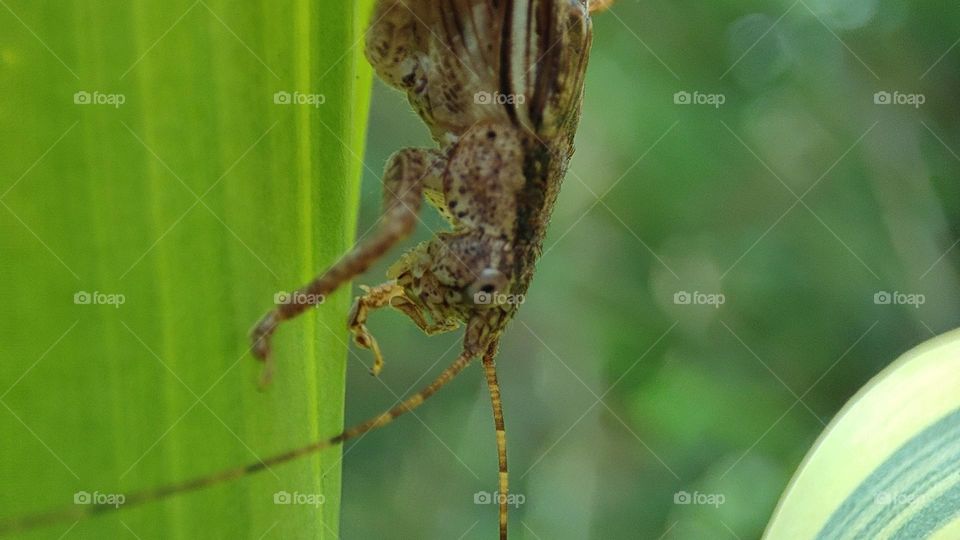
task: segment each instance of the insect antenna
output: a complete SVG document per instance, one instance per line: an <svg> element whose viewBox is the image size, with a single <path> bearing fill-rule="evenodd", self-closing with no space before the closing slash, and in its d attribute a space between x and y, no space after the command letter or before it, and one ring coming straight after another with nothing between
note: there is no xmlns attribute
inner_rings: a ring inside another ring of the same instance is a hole
<svg viewBox="0 0 960 540"><path fill-rule="evenodd" d="M73 505L50 511L27 516L0 520L0 536L22 532L59 523L85 520L104 514L161 500L171 496L196 491L254 474L270 467L287 463L336 445L385 426L398 417L417 408L465 369L477 355L465 346L464 352L431 383L418 392L382 414L352 427L331 438L326 439L246 465L228 469L179 483L162 486L128 494L123 505L118 506L110 504Z"/></svg>
<svg viewBox="0 0 960 540"><path fill-rule="evenodd" d="M498 500L499 506L499 536L501 540L507 540L508 507L507 500L509 489L506 447L506 438L500 388L497 378L495 360L497 344L493 343L487 350L483 357L482 361L491 400L495 427L498 456L499 470Z"/></svg>

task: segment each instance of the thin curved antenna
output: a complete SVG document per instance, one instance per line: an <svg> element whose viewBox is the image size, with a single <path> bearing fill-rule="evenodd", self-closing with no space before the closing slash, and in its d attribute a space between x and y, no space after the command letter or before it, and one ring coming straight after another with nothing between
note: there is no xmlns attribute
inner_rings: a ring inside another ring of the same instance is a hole
<svg viewBox="0 0 960 540"><path fill-rule="evenodd" d="M398 417L417 408L465 369L476 356L466 348L464 352L431 383L420 391L382 414L350 428L331 438L326 439L246 465L232 468L182 482L136 492L128 495L123 505L117 506L110 504L75 505L37 514L0 520L0 535L8 535L59 523L84 520L123 509L134 507L161 500L171 496L196 491L254 474L273 466L288 463L375 430L384 427Z"/></svg>
<svg viewBox="0 0 960 540"><path fill-rule="evenodd" d="M498 454L499 474L499 483L497 495L499 506L499 536L501 540L506 540L508 531L508 506L507 501L509 489L506 447L506 439L501 394L496 372L495 358L498 343L493 343L487 350L483 357L482 361L492 405Z"/></svg>

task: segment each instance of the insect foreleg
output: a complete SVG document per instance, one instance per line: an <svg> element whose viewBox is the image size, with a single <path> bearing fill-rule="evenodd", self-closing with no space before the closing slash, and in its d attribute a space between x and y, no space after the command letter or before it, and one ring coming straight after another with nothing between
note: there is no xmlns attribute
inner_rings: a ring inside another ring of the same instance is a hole
<svg viewBox="0 0 960 540"><path fill-rule="evenodd" d="M355 302L348 317L348 327L353 335L354 341L358 346L372 351L374 358L374 363L370 371L372 375L378 376L382 369L384 363L382 353L376 340L370 333L365 324L370 312L374 310L389 306L392 300L403 296L403 288L392 282L388 282L372 288L361 286L365 294L356 298Z"/></svg>
<svg viewBox="0 0 960 540"><path fill-rule="evenodd" d="M375 310L387 307L391 307L405 314L423 331L428 335L451 331L459 327L459 323L455 321L445 321L438 323L429 323L422 307L415 304L404 295L404 288L392 280L372 288L361 286L365 294L356 298L348 319L348 327L354 337L354 341L358 346L372 351L374 358L374 364L370 371L375 377L381 372L384 361L379 345L366 326L366 322L371 312Z"/></svg>
<svg viewBox="0 0 960 540"><path fill-rule="evenodd" d="M438 189L440 181L438 172L444 169L444 157L435 150L405 149L394 154L388 162L384 178L384 210L378 230L317 278L288 297L289 301L278 305L261 319L252 332L254 355L266 364L261 379L262 384L268 383L272 375L272 366L270 340L279 324L302 313L354 277L364 272L389 249L412 232L415 227L425 188Z"/></svg>
<svg viewBox="0 0 960 540"><path fill-rule="evenodd" d="M405 297L395 299L391 302L392 307L402 312L408 316L426 335L430 336L455 330L460 327L460 322L455 320L434 322L434 323L427 322L423 309Z"/></svg>

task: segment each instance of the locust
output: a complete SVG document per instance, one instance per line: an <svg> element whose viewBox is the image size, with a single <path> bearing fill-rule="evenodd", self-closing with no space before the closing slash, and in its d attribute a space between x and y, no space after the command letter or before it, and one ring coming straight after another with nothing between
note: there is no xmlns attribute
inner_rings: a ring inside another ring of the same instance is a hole
<svg viewBox="0 0 960 540"><path fill-rule="evenodd" d="M398 310L429 336L464 328L462 352L432 383L388 411L336 435L272 457L183 482L128 494L123 509L236 479L317 452L382 427L418 407L480 357L492 404L499 466L499 538L507 539L509 488L504 418L495 361L501 337L516 311L531 282L553 208L574 150L574 139L580 119L586 70L592 41L591 13L608 8L611 0L377 0L366 38L366 56L379 78L407 95L410 104L427 126L437 147L402 149L389 158L383 179L384 206L377 230L319 276L273 307L251 331L253 355L264 364L260 385L267 386L276 368L270 342L277 329L362 273L414 230L424 200L446 219L450 229L404 253L387 271L388 282L363 289L350 312L347 325L355 343L374 355L373 374L380 374L385 357L366 325L370 313L385 308ZM117 510L117 505L91 505L73 507L0 522L0 533L10 533L63 521L74 521Z"/></svg>

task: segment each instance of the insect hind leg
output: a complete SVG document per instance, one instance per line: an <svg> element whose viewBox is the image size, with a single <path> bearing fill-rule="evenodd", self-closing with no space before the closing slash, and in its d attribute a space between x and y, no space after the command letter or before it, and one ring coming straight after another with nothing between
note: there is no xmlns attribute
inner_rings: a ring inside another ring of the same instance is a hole
<svg viewBox="0 0 960 540"><path fill-rule="evenodd" d="M254 356L265 363L260 385L268 384L274 371L271 356L271 338L280 324L299 315L354 277L364 272L389 249L412 232L416 224L425 188L437 189L440 183L438 171L442 171L445 166L443 155L437 151L424 149L405 149L394 154L388 162L383 180L384 188L384 209L378 229L370 236L323 273L289 297L289 302L278 304L260 320L251 333Z"/></svg>

